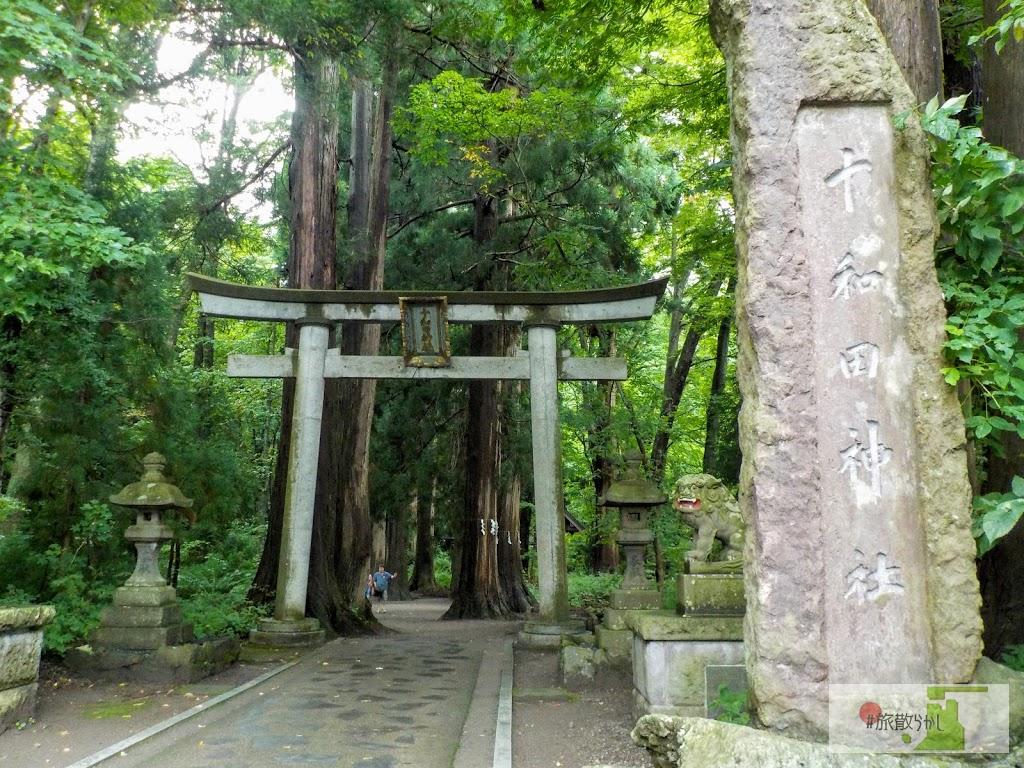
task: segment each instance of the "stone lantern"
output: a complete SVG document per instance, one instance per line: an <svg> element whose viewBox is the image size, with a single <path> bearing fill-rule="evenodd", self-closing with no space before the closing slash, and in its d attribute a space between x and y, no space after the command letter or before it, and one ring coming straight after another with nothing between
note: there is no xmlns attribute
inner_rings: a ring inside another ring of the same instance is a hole
<svg viewBox="0 0 1024 768"><path fill-rule="evenodd" d="M604 495L604 506L618 507L620 512L620 526L616 538L626 560L626 568L621 588L611 595L611 607L617 609L655 609L660 607L660 596L655 584L647 578L644 566L646 547L654 541L654 534L649 525L649 518L654 509L667 502L668 498L657 485L643 475L640 453L630 452L626 457L627 466L623 476L613 482Z"/></svg>
<svg viewBox="0 0 1024 768"><path fill-rule="evenodd" d="M135 545L137 564L124 585L115 590L113 604L102 611L100 625L91 635L90 644L69 650L64 660L71 668L94 677L153 683L186 683L195 681L224 669L239 656L239 642L234 636L212 637L196 643L191 625L182 622L182 612L175 589L160 572L158 558L161 545L176 538L174 532L166 523L167 515L189 511L194 503L164 476L165 459L160 453L150 453L143 458L144 471L141 479L109 497L110 503L136 511L135 523L126 529L124 537Z"/></svg>
<svg viewBox="0 0 1024 768"><path fill-rule="evenodd" d="M125 530L125 538L134 544L136 551L136 567L124 585L115 591L113 605L103 611L100 626L93 635L93 645L115 649L150 650L192 641L192 628L182 623L181 610L175 590L160 572L158 558L161 543L174 539L175 533L165 522L166 515L190 509L194 501L185 497L176 486L167 481L163 473L166 461L160 453L150 453L143 458L144 471L140 480L127 486L109 498L112 504L135 510L136 522Z"/></svg>

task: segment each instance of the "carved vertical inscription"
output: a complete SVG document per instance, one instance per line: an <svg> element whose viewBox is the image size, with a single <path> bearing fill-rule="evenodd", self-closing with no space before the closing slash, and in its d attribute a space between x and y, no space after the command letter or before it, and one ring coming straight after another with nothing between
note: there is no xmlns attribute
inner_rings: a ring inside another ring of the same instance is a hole
<svg viewBox="0 0 1024 768"><path fill-rule="evenodd" d="M914 455L911 364L904 337L904 313L896 287L900 264L891 125L886 105L802 106L797 123L800 172L801 221L810 273L817 404L817 458L821 489L819 510L826 535L825 631L830 683L927 681L929 633L925 601L923 528L917 514Z"/></svg>

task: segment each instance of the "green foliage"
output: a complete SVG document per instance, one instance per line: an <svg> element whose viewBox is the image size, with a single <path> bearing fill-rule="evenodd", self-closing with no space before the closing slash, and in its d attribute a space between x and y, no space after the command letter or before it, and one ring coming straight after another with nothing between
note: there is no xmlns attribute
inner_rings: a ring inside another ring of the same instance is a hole
<svg viewBox="0 0 1024 768"><path fill-rule="evenodd" d="M1019 672L1024 672L1024 645L1011 645L1005 649L1001 657L1002 663L1011 668Z"/></svg>
<svg viewBox="0 0 1024 768"><path fill-rule="evenodd" d="M617 589L621 583L622 578L621 574L611 573L590 574L572 572L568 573L568 586L569 602L572 607L590 609L599 609L607 606L612 592Z"/></svg>
<svg viewBox="0 0 1024 768"><path fill-rule="evenodd" d="M966 421L976 439L987 440L992 450L999 451L995 435L1013 430L1024 437L1024 341L1018 331L1024 324L1024 163L1007 151L987 143L978 127L963 125L956 117L964 107L966 97L957 97L939 105L935 98L926 106L922 119L932 145L934 186L942 234L937 257L940 279L950 308L946 354L951 366L943 370L948 383L967 385L980 406Z"/></svg>
<svg viewBox="0 0 1024 768"><path fill-rule="evenodd" d="M710 704L710 709L720 713L714 719L740 725L749 725L751 720L749 710L749 704L746 692L734 692L725 683L719 686L716 698Z"/></svg>
<svg viewBox="0 0 1024 768"><path fill-rule="evenodd" d="M30 537L20 530L0 536L0 573L4 574L0 603L14 605L49 603L56 608L56 618L45 629L44 640L46 649L62 653L82 640L98 624L101 607L110 602L114 589L127 577L130 562L126 546L119 534L123 527L106 504L92 501L83 504L81 517L72 528L67 547L54 543L40 550Z"/></svg>
<svg viewBox="0 0 1024 768"><path fill-rule="evenodd" d="M255 625L257 619L270 609L266 606L255 606L247 600L247 592L258 564L265 535L265 525L248 522L236 522L219 535L217 541L191 540L181 546L181 565L178 586L185 621L192 624L198 637L228 634L243 635Z"/></svg>
<svg viewBox="0 0 1024 768"><path fill-rule="evenodd" d="M1002 13L997 21L969 39L968 44L973 45L982 44L993 41L996 53L1001 53L1008 42L1012 39L1018 43L1024 41L1024 0L1005 0L997 9Z"/></svg>
<svg viewBox="0 0 1024 768"><path fill-rule="evenodd" d="M450 554L444 550L439 549L435 551L434 566L435 583L442 589L450 589L452 578L452 564Z"/></svg>
<svg viewBox="0 0 1024 768"><path fill-rule="evenodd" d="M1011 490L1007 493L990 493L974 498L974 516L972 524L972 532L977 541L979 556L983 555L1014 528L1024 514L1024 478L1017 476L1013 478Z"/></svg>

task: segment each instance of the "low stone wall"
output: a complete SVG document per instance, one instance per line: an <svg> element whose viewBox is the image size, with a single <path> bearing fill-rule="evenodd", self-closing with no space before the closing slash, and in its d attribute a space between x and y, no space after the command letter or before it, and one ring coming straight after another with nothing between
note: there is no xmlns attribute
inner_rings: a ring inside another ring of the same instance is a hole
<svg viewBox="0 0 1024 768"><path fill-rule="evenodd" d="M26 606L20 607L0 608L0 734L16 722L25 720L32 715L35 702L40 659L43 643L43 627L53 619L56 610L49 606Z"/></svg>
<svg viewBox="0 0 1024 768"><path fill-rule="evenodd" d="M979 763L977 757L961 760L951 756L929 756L878 754L846 754L830 751L827 744L802 741L750 727L700 718L648 715L641 718L632 732L633 741L649 750L655 768L708 768L712 766L729 766L733 768L893 768L977 768L980 764L990 768L1014 768L1024 763L1024 750L1018 748L1009 754L994 757L991 761Z"/></svg>

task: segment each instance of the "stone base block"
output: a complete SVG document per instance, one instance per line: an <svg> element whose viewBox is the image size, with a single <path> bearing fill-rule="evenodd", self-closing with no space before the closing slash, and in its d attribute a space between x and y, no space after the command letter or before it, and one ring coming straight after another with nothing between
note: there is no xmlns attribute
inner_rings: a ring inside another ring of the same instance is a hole
<svg viewBox="0 0 1024 768"><path fill-rule="evenodd" d="M636 611L612 608L605 609L602 621L602 625L607 628L613 630L624 630L629 629L628 620L629 616Z"/></svg>
<svg viewBox="0 0 1024 768"><path fill-rule="evenodd" d="M597 668L605 661L605 654L601 650L583 646L569 645L561 649L559 659L559 669L562 685L567 689L571 690L586 686L594 680Z"/></svg>
<svg viewBox="0 0 1024 768"><path fill-rule="evenodd" d="M145 586L121 587L116 590L113 597L113 605L120 606L156 607L177 604L176 591L172 586Z"/></svg>
<svg viewBox="0 0 1024 768"><path fill-rule="evenodd" d="M300 620L284 621L272 619L261 619L257 625L257 629L251 631L248 642L250 645L281 649L308 648L319 646L325 641L326 635L325 631L321 628L318 620L314 618L305 618Z"/></svg>
<svg viewBox="0 0 1024 768"><path fill-rule="evenodd" d="M178 645L190 642L194 636L190 625L176 624L171 626L101 626L94 631L91 636L92 645L103 649L136 650L156 650L165 646Z"/></svg>
<svg viewBox="0 0 1024 768"><path fill-rule="evenodd" d="M627 629L610 629L600 625L596 630L597 643L599 648L604 651L610 662L627 661L631 658L632 648L632 632Z"/></svg>
<svg viewBox="0 0 1024 768"><path fill-rule="evenodd" d="M744 660L743 642L735 636L737 628L741 639L742 627L718 626L730 620L719 618L678 617L668 612L651 622L649 614L639 616L635 622L632 658L635 699L638 708L645 701L643 713L707 716L708 699L706 671L709 665L742 665ZM730 621L741 623L742 619L736 618Z"/></svg>
<svg viewBox="0 0 1024 768"><path fill-rule="evenodd" d="M65 657L65 663L72 669L95 679L152 683L157 684L170 683L181 684L194 682L222 671L239 658L239 640L234 637L212 638L204 642L165 646L157 649L138 650L81 646L68 652Z"/></svg>
<svg viewBox="0 0 1024 768"><path fill-rule="evenodd" d="M635 720L647 715L660 715L672 717L705 717L705 711L704 706L686 705L679 705L675 706L651 703L644 695L634 689L633 694L633 716Z"/></svg>
<svg viewBox="0 0 1024 768"><path fill-rule="evenodd" d="M971 682L981 684L1005 684L1009 686L1009 733L1011 745L1016 746L1024 743L1024 673L1013 670L986 657L982 657L977 666Z"/></svg>
<svg viewBox="0 0 1024 768"><path fill-rule="evenodd" d="M37 687L37 683L32 683L0 691L0 733L19 722L27 721L33 715Z"/></svg>
<svg viewBox="0 0 1024 768"><path fill-rule="evenodd" d="M182 624L182 613L180 605L176 604L157 606L136 606L114 605L103 609L101 616L101 626L142 628L151 627L169 627Z"/></svg>
<svg viewBox="0 0 1024 768"><path fill-rule="evenodd" d="M742 574L680 574L677 578L677 613L696 616L743 616L746 606L744 588L744 580Z"/></svg>
<svg viewBox="0 0 1024 768"><path fill-rule="evenodd" d="M613 591L610 598L610 605L613 609L628 610L655 610L661 608L661 594L655 589L621 589Z"/></svg>
<svg viewBox="0 0 1024 768"><path fill-rule="evenodd" d="M4 690L35 683L38 676L39 662L43 644L43 631L38 628L11 630L0 632L0 690Z"/></svg>
<svg viewBox="0 0 1024 768"><path fill-rule="evenodd" d="M627 626L644 640L657 641L696 641L700 640L713 641L743 641L743 617L707 617L679 616L673 611L656 611L632 612L625 617Z"/></svg>

